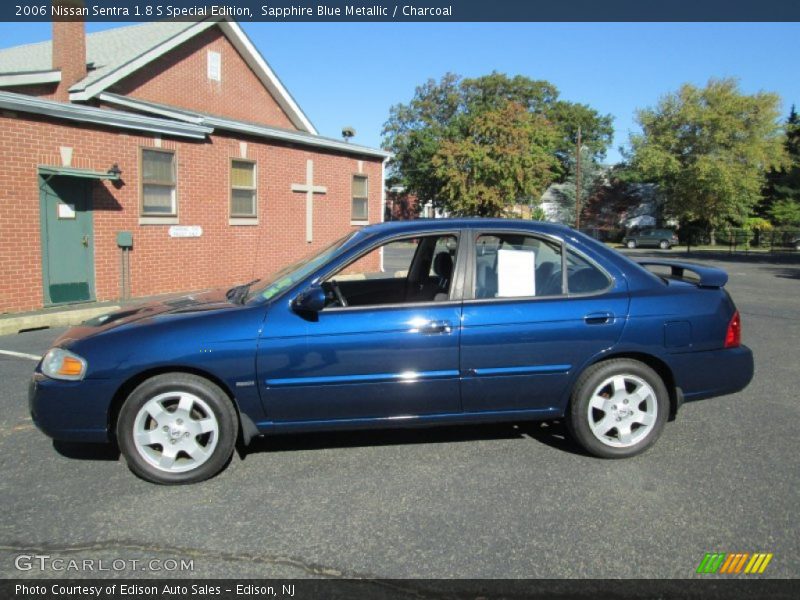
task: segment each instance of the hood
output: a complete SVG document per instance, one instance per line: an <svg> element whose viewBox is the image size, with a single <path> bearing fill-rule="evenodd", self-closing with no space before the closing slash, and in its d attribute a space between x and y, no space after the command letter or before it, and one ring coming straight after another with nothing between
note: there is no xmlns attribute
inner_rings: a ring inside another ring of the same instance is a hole
<svg viewBox="0 0 800 600"><path fill-rule="evenodd" d="M124 307L119 310L92 318L69 330L56 340L55 346L67 341L73 341L126 325L149 322L156 317L172 315L182 315L219 310L229 310L243 307L239 304L234 304L227 300L225 288L185 295L168 297L155 301Z"/></svg>

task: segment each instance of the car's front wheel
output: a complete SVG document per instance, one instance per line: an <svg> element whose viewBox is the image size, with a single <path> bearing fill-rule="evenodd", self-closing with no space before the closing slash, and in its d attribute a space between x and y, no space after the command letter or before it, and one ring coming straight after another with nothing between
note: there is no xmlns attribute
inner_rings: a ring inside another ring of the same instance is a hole
<svg viewBox="0 0 800 600"><path fill-rule="evenodd" d="M628 240L626 244L627 248L632 249L636 248L637 246L637 244L635 240Z"/></svg>
<svg viewBox="0 0 800 600"><path fill-rule="evenodd" d="M118 444L131 470L144 479L161 484L184 484L198 482L214 476L226 466L232 456L238 432L237 414L229 398L217 385L199 376L183 373L168 373L155 376L141 383L127 398L120 411L116 428Z"/></svg>
<svg viewBox="0 0 800 600"><path fill-rule="evenodd" d="M670 247L670 243L666 240L661 240L659 243L659 248L662 249L669 249Z"/></svg>
<svg viewBox="0 0 800 600"><path fill-rule="evenodd" d="M663 382L655 371L643 363L628 359L612 359L590 366L579 378L572 393L566 424L573 438L589 453L605 458L623 458L639 454L654 444L661 433L669 414L669 395Z"/></svg>

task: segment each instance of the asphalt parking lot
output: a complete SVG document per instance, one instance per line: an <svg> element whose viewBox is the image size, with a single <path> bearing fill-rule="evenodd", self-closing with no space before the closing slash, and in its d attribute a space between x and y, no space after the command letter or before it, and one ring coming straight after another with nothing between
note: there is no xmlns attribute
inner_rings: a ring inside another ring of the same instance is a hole
<svg viewBox="0 0 800 600"><path fill-rule="evenodd" d="M529 424L287 436L261 440L214 480L188 487L158 487L135 478L113 450L90 446L57 446L34 428L27 411L26 386L35 361L0 353L0 577L118 576L268 577L527 578L531 577L690 578L706 552L769 552L775 554L763 577L800 577L800 535L797 510L800 479L797 426L800 409L800 264L702 261L724 267L730 274L729 288L743 315L743 341L755 351L757 373L751 385L741 394L685 405L651 451L626 461L604 461L584 455L564 436L560 424ZM101 573L16 570L16 556L41 554L68 559L138 560L137 568ZM0 350L40 356L61 330L44 330L0 338ZM141 571L141 565L150 560L192 560L192 572Z"/></svg>

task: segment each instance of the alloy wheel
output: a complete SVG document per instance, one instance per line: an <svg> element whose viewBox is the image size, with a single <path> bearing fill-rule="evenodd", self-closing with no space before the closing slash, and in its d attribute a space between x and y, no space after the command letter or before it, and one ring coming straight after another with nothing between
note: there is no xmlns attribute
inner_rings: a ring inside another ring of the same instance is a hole
<svg viewBox="0 0 800 600"><path fill-rule="evenodd" d="M208 404L198 396L185 391L176 391L159 394L147 401L137 413L134 423L133 439L136 450L146 462L157 469L169 473L182 473L196 469L207 461L213 454L219 439L219 422Z"/></svg>
<svg viewBox="0 0 800 600"><path fill-rule="evenodd" d="M595 389L588 404L588 422L591 432L599 441L608 446L618 448L632 447L641 441L651 432L657 421L658 403L655 391L643 378L630 374L617 374L604 379Z"/></svg>

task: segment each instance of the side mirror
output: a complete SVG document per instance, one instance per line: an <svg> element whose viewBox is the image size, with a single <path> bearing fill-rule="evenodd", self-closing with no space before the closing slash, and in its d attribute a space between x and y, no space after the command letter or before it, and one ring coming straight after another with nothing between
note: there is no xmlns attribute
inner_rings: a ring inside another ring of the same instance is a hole
<svg viewBox="0 0 800 600"><path fill-rule="evenodd" d="M324 290L319 286L313 286L300 293L292 302L292 309L298 312L311 312L316 313L322 311L325 306L326 300L326 295Z"/></svg>

